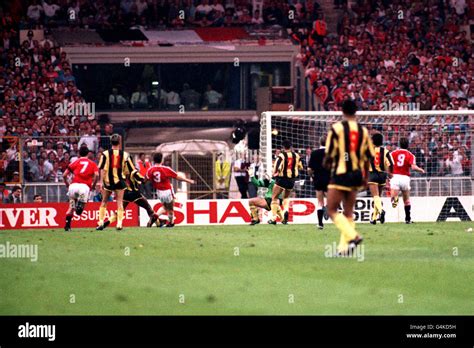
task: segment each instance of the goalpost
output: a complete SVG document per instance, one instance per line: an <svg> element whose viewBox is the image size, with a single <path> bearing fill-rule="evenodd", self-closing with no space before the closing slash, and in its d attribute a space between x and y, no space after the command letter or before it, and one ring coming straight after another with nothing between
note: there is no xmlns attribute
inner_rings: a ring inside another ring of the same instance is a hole
<svg viewBox="0 0 474 348"><path fill-rule="evenodd" d="M410 149L417 157L417 163L427 171L426 179L435 179L446 183L439 186L439 193L434 195L452 195L454 191L461 195L472 195L472 180L474 173L474 144L473 140L474 122L474 110L425 110L421 111L357 111L357 120L369 129L369 133L380 132L384 135L384 146L391 151L398 147L398 142L401 137L407 137L410 141ZM282 146L282 141L286 139L290 140L295 151L305 158L307 149L313 150L319 147L319 139L327 133L333 123L342 120L342 111L289 112L269 111L261 114L260 143L260 156L266 172L271 176L273 161L276 153ZM430 189L423 183L419 195L429 195ZM443 186L451 185L449 192ZM459 180L462 176L464 182Z"/></svg>

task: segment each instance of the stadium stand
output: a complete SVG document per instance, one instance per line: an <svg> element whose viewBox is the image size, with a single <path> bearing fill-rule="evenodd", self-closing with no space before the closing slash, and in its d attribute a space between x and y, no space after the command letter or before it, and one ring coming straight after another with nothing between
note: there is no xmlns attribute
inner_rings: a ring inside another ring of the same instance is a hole
<svg viewBox="0 0 474 348"><path fill-rule="evenodd" d="M468 9L455 7L452 2L430 2L431 6L425 7L425 1L400 2L396 3L379 1L359 1L344 12L337 25L337 34L318 35L316 26L312 33L294 32L293 39L301 45L301 51L297 58L305 70L305 75L315 98L315 103L326 110L338 110L344 98L348 96L354 99L361 110L379 110L390 98L393 102L412 103L420 103L422 110L465 109L474 107L473 89L474 85L473 74L472 40L474 33L469 38Z"/></svg>

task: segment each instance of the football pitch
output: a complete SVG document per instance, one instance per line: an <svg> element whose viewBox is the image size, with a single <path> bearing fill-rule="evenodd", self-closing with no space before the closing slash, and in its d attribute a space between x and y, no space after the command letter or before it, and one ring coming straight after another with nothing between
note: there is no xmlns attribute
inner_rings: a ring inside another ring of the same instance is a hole
<svg viewBox="0 0 474 348"><path fill-rule="evenodd" d="M333 258L331 249L340 236L333 225L328 225L321 231L310 225L213 226L162 228L127 228L120 232L112 228L99 232L89 229L76 229L68 233L61 230L0 231L0 245L38 245L37 262L24 258L0 258L0 315L127 315L262 315L400 314L415 315L474 314L474 233L465 232L473 223L448 222L444 223L388 224L382 225L359 224L358 229L366 240L353 258Z"/></svg>

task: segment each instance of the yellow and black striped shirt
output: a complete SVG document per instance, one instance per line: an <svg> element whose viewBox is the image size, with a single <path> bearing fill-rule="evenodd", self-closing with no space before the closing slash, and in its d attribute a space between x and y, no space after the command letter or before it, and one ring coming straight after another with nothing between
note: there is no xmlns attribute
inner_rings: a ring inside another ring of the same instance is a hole
<svg viewBox="0 0 474 348"><path fill-rule="evenodd" d="M334 124L328 134L326 145L326 160L332 164L332 175L339 175L348 173L359 170L364 170L365 164L373 158L375 153L372 141L369 136L368 130L355 121L345 120Z"/></svg>
<svg viewBox="0 0 474 348"><path fill-rule="evenodd" d="M378 146L376 147L375 148L375 156L370 160L370 164L369 171L371 172L375 171L380 172L385 172L391 167L393 167L393 159L389 151L382 146Z"/></svg>
<svg viewBox="0 0 474 348"><path fill-rule="evenodd" d="M140 174L138 170L134 170L131 174L127 176L127 190L137 192L141 191L140 190L140 186L144 181L144 177Z"/></svg>
<svg viewBox="0 0 474 348"><path fill-rule="evenodd" d="M131 173L136 170L130 156L126 151L110 149L103 152L100 159L99 163L99 167L101 170L105 170L105 175L103 176L103 180L104 184L108 186L122 183L125 181L127 173Z"/></svg>
<svg viewBox="0 0 474 348"><path fill-rule="evenodd" d="M291 179L293 178L297 178L299 174L299 170L303 170L303 166L301 162L300 157L296 152L290 151L282 151L278 156L275 163L274 168L274 176L283 177Z"/></svg>

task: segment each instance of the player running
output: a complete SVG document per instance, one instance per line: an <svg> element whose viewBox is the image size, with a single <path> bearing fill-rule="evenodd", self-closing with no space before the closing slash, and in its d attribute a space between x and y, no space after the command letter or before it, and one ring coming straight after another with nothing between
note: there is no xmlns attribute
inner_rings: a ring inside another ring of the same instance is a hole
<svg viewBox="0 0 474 348"><path fill-rule="evenodd" d="M107 203L113 191L115 194L117 205L117 221L116 230L122 230L123 226L124 213L123 202L124 191L126 187L126 172L132 173L135 169L136 170L129 154L121 149L121 136L118 134L113 134L110 139L112 148L103 152L99 161L99 165L102 183L102 201L99 210L99 219L98 226L103 226L106 212Z"/></svg>
<svg viewBox="0 0 474 348"><path fill-rule="evenodd" d="M376 133L372 135L372 140L375 147L375 155L370 162L368 185L374 201L374 209L371 215L370 223L375 225L378 218L382 225L385 221L385 212L383 209L382 202L380 197L383 189L386 184L387 176L390 176L393 169L393 160L389 151L383 147L383 135L379 133Z"/></svg>
<svg viewBox="0 0 474 348"><path fill-rule="evenodd" d="M318 228L322 230L324 226L323 221L323 217L327 218L327 209L324 202L327 191L330 178L330 171L323 167L325 152L326 135L320 138L320 148L311 152L310 158L308 166L308 173L313 179L314 188L316 192L316 197L318 201L318 208L317 212L318 222Z"/></svg>
<svg viewBox="0 0 474 348"><path fill-rule="evenodd" d="M63 174L64 183L68 189L69 207L66 216L65 231L71 231L71 224L74 212L79 216L83 212L85 205L89 198L90 190L95 188L98 178L98 173L99 171L96 163L87 158L89 151L88 146L81 146L79 150L79 155L80 157L67 167ZM69 182L68 177L72 174L73 176L72 182Z"/></svg>
<svg viewBox="0 0 474 348"><path fill-rule="evenodd" d="M151 181L153 186L156 190L158 198L163 205L160 208L157 213L158 217L167 211L168 217L168 222L166 227L174 227L174 201L175 197L173 187L171 184L171 179L174 179L192 184L194 184L194 180L185 177L177 173L169 167L162 164L163 160L163 156L162 153L155 153L153 157L154 165L146 171L146 179ZM160 228L164 224L160 222Z"/></svg>
<svg viewBox="0 0 474 348"><path fill-rule="evenodd" d="M344 100L342 107L344 120L333 124L329 132L326 143L324 166L332 171L328 190L327 207L329 215L340 232L341 236L336 256L349 256L352 252L364 239L356 232L353 212L357 191L367 185L367 175L370 159L374 157L374 148L367 129L359 124L356 120L357 105L351 100ZM343 214L338 214L338 208L342 200L344 209Z"/></svg>
<svg viewBox="0 0 474 348"><path fill-rule="evenodd" d="M422 173L426 173L423 169L417 166L415 156L408 150L409 142L407 138L401 138L399 142L400 148L391 153L394 162L393 171L393 176L390 181L391 191L391 199L392 205L395 209L398 204L400 191L402 192L405 214L405 221L408 225L412 223L411 216L410 191L410 169Z"/></svg>
<svg viewBox="0 0 474 348"><path fill-rule="evenodd" d="M289 197L294 187L295 180L299 174L299 170L303 169L299 154L291 150L291 143L287 140L283 140L283 151L279 153L274 166L273 175L275 182L272 192L272 196L271 209L273 217L280 216L281 212L279 198L281 194L283 197L283 218L282 223L287 225L289 216L288 210L289 208ZM276 220L269 220L268 223L276 225Z"/></svg>
<svg viewBox="0 0 474 348"><path fill-rule="evenodd" d="M258 208L262 208L268 210L266 211L271 211L272 195L272 191L275 183L275 179L270 179L266 173L263 180L258 178L256 175L251 175L251 181L257 188L260 187L267 188L267 190L264 197L255 197L250 199L249 202L252 220L250 224L251 226L261 223L258 214ZM284 218L280 208L279 213L280 215L278 216L282 221ZM279 204L281 204L283 200L279 199ZM273 217L274 220L277 217Z"/></svg>
<svg viewBox="0 0 474 348"><path fill-rule="evenodd" d="M146 210L148 215L150 219L148 223L147 222L147 227L151 227L158 219L158 215L154 213L154 211L147 200L140 191L140 185L146 180L137 169L128 176L126 181L127 187L124 193L123 202L124 212L130 203L134 203L140 207ZM114 214L101 225L97 226L95 230L103 230L112 223L117 220L117 214Z"/></svg>

